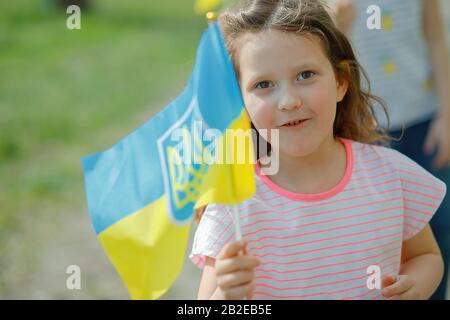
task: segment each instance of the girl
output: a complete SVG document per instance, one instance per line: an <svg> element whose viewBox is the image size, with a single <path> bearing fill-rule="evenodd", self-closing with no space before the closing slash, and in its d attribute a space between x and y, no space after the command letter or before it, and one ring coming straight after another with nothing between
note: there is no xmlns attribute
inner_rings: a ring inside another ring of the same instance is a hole
<svg viewBox="0 0 450 320"><path fill-rule="evenodd" d="M385 299L427 299L438 285L443 271L442 259L428 223L446 193L446 185L399 152L382 146L388 142L387 135L377 129L372 102L381 102L360 87L360 68L348 40L336 27L319 0L253 0L220 15L219 22L236 71L247 111L255 129L279 129L279 144L275 145L268 135L262 137L272 144L271 152L279 157L279 171L272 176L265 175L264 161L258 161L255 167L257 190L254 196L239 205L241 230L245 241L235 243L231 207L219 203L207 206L197 229L190 258L203 270L198 299ZM381 274L382 284L371 281Z"/></svg>

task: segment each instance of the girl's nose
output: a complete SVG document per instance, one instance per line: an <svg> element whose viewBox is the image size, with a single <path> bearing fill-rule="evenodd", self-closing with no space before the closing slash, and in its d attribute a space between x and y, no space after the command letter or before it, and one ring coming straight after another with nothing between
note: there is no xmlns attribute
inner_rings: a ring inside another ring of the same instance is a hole
<svg viewBox="0 0 450 320"><path fill-rule="evenodd" d="M298 108L300 108L302 104L302 100L300 96L300 93L297 88L293 85L286 85L280 92L280 97L278 107L280 111L289 111Z"/></svg>

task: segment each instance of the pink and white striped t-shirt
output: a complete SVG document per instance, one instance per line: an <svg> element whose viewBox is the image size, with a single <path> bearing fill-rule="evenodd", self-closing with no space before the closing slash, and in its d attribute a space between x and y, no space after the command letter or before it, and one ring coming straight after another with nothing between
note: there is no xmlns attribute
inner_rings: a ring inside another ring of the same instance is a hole
<svg viewBox="0 0 450 320"><path fill-rule="evenodd" d="M256 195L239 205L241 230L244 238L248 240L249 253L259 258L263 263L256 269L254 299L382 299L380 290L367 288L367 268L372 265L380 266L381 274L399 274L402 242L409 239L425 227L439 206L446 192L446 185L406 156L392 149L365 144L341 138L346 150L346 172L340 183L328 191L317 194L299 194L288 191L277 185L266 176L260 174L260 167L256 165ZM226 243L234 240L234 227L230 206L211 203L206 209L197 228L190 259L203 270L206 256L215 257Z"/></svg>

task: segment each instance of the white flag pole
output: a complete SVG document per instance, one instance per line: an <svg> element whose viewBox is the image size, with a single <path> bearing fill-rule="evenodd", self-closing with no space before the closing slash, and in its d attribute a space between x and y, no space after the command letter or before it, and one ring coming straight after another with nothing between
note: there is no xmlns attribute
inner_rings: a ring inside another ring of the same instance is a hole
<svg viewBox="0 0 450 320"><path fill-rule="evenodd" d="M240 225L240 217L238 207L237 205L232 205L232 211L233 209L232 215L233 213L233 218L235 229L235 237L236 241L240 241L242 238L241 230Z"/></svg>
<svg viewBox="0 0 450 320"><path fill-rule="evenodd" d="M232 212L235 229L235 237L236 241L241 241L242 239L242 235L240 225L240 217L239 212L238 205L232 205ZM243 255L244 253L242 250L238 252L238 255ZM247 297L245 297L241 300L247 300Z"/></svg>

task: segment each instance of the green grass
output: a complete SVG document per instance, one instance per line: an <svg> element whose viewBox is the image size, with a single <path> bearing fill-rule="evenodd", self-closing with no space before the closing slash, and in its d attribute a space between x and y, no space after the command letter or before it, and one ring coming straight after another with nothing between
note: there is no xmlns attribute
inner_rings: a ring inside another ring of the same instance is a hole
<svg viewBox="0 0 450 320"><path fill-rule="evenodd" d="M163 107L181 91L189 75L200 35L207 23L193 12L193 0L144 1L140 0L95 0L91 11L81 13L81 30L67 30L66 25L67 14L55 8L46 8L43 0L0 1L0 268L4 240L9 234L20 231L20 223L30 215L50 216L85 207L80 157L107 147L144 122L155 112Z"/></svg>

